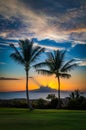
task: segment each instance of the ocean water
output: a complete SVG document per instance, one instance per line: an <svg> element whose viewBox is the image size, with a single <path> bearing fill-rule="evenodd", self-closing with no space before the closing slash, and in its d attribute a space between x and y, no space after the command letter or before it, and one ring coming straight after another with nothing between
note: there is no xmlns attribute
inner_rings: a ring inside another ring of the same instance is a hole
<svg viewBox="0 0 86 130"><path fill-rule="evenodd" d="M22 98L26 98L26 94L24 90L23 92L0 92L0 99L11 99ZM51 94L51 91L50 93L46 92L29 92L30 99L37 99L41 98L46 99L46 97L49 95L47 94ZM61 98L64 98L69 97L69 96L71 92L65 91L66 92L61 92ZM56 92L52 92L52 94L55 94L58 98L58 93ZM81 94L86 97L86 93Z"/></svg>

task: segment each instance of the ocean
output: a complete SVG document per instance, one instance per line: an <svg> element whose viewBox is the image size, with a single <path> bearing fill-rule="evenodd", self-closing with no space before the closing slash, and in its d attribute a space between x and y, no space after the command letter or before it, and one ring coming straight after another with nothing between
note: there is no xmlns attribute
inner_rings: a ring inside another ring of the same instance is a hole
<svg viewBox="0 0 86 130"><path fill-rule="evenodd" d="M15 99L20 98L18 99L25 98L26 98L26 94L25 91L20 91L16 92L0 92L0 99ZM40 98L47 99L45 98L49 95L47 94L55 94L58 98L58 93L56 92L29 92L30 99L38 99ZM61 91L61 98L64 98L69 97L69 96L71 92L67 91ZM84 93L81 95L86 97L86 93Z"/></svg>

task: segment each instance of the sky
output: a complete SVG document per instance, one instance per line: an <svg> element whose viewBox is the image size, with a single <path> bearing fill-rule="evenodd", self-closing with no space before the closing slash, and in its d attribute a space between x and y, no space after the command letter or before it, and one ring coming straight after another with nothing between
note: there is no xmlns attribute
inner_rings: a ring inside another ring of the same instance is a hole
<svg viewBox="0 0 86 130"><path fill-rule="evenodd" d="M67 50L66 60L69 60L73 58L76 59L77 63L79 63L79 65L75 70L71 72L72 77L69 79L61 79L61 90L73 90L77 89L86 91L86 37L86 0L0 0L0 91L16 91L25 90L25 73L24 68L20 65L16 64L10 57L10 54L14 51L10 48L9 44L12 43L18 48L18 43L19 39L27 39L25 38L32 39L33 37L34 44L46 48L47 51L51 51L59 49L60 50ZM58 87L57 81L53 75L48 77L47 76L39 75L32 69L30 71L30 76L34 76L35 80L29 78L29 89L35 89L40 87L40 85L47 86L57 89ZM41 59L43 60L47 57L45 56L41 56Z"/></svg>

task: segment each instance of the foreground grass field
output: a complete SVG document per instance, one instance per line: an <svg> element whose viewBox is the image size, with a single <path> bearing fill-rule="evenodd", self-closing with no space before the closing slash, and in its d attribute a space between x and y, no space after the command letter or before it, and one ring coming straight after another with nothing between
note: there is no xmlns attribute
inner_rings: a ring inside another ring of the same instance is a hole
<svg viewBox="0 0 86 130"><path fill-rule="evenodd" d="M86 111L69 110L37 110L31 111L31 112L26 109L14 108L0 108L0 130L77 130L75 129L80 130L86 130Z"/></svg>

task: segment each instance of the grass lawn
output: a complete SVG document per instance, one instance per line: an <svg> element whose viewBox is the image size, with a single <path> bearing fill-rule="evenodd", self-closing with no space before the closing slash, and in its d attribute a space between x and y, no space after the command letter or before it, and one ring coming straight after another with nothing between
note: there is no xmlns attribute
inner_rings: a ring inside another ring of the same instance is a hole
<svg viewBox="0 0 86 130"><path fill-rule="evenodd" d="M31 111L31 112L26 109L16 108L0 108L0 130L86 130L86 111L69 110L37 110Z"/></svg>

